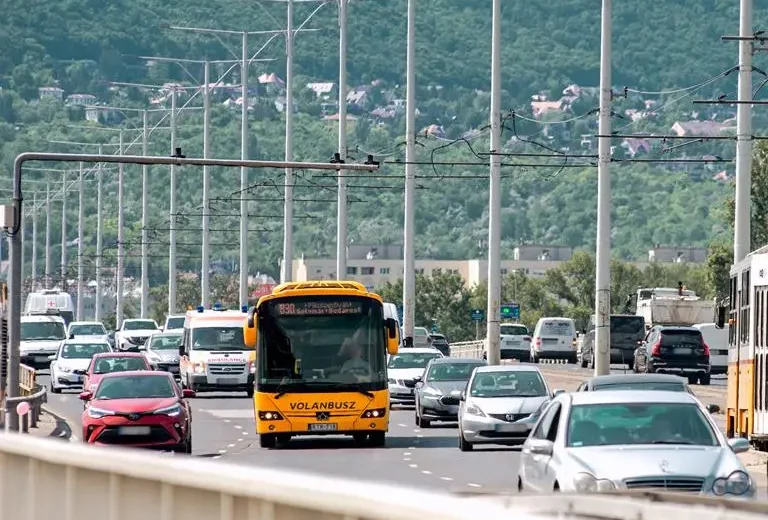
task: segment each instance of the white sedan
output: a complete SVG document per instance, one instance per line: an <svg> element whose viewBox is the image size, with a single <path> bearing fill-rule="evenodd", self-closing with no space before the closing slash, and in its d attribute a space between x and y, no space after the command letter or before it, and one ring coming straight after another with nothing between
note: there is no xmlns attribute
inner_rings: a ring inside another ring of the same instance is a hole
<svg viewBox="0 0 768 520"><path fill-rule="evenodd" d="M522 449L517 484L519 490L549 493L556 491L583 493L622 490L668 491L735 498L755 498L756 486L736 454L749 450L748 439L725 439L705 408L694 396L684 392L650 391L631 391L580 392L558 395L545 409Z"/></svg>
<svg viewBox="0 0 768 520"><path fill-rule="evenodd" d="M50 369L50 392L59 394L64 389L82 389L84 378L93 357L97 354L112 351L110 344L103 340L93 339L71 339L62 342L56 354L50 357L51 362Z"/></svg>

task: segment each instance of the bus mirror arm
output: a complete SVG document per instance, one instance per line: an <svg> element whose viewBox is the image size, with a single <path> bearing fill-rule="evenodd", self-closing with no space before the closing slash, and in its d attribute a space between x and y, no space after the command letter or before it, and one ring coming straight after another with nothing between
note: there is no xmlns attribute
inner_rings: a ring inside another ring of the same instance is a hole
<svg viewBox="0 0 768 520"><path fill-rule="evenodd" d="M386 327L388 331L388 337L392 339L397 339L397 321L392 318L387 318L385 321Z"/></svg>
<svg viewBox="0 0 768 520"><path fill-rule="evenodd" d="M257 311L257 307L252 307L248 312L247 324L248 328L253 328L255 325L255 316Z"/></svg>

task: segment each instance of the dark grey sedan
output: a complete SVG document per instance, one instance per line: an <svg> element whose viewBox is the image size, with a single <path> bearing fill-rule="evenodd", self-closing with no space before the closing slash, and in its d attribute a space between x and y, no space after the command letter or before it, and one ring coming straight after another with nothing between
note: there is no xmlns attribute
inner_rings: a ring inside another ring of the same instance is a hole
<svg viewBox="0 0 768 520"><path fill-rule="evenodd" d="M169 372L178 378L179 374L179 347L182 335L180 331L167 332L154 334L148 338L142 349L151 366L156 370Z"/></svg>
<svg viewBox="0 0 768 520"><path fill-rule="evenodd" d="M415 393L415 424L420 427L428 428L433 421L441 421L454 422L458 421L458 404L444 404L440 399L445 396L458 396L464 391L475 368L487 365L486 361L481 359L465 358L437 358L430 361L426 368L422 381L417 383Z"/></svg>

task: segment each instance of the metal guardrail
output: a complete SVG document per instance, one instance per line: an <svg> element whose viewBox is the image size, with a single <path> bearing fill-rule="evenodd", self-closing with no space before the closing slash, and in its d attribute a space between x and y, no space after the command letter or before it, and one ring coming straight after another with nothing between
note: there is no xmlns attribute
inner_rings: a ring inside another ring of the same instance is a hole
<svg viewBox="0 0 768 520"><path fill-rule="evenodd" d="M452 343L450 346L450 356L454 357L475 358L482 359L485 352L485 340L476 340L474 341Z"/></svg>
<svg viewBox="0 0 768 520"><path fill-rule="evenodd" d="M20 433L29 433L29 427L37 427L38 420L40 415L43 404L47 402L47 392L45 387L37 384L36 377L36 369L22 364L19 368L19 385L22 395L14 398L6 397L4 403L3 410L7 407L14 407L26 402L29 406L28 412L20 415ZM6 421L5 426L7 432L9 426Z"/></svg>

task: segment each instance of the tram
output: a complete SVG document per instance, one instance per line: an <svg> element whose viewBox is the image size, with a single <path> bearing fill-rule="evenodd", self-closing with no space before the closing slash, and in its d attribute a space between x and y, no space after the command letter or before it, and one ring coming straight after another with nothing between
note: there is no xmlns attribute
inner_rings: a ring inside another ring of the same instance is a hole
<svg viewBox="0 0 768 520"><path fill-rule="evenodd" d="M718 309L717 326L722 328L727 320L729 327L728 374L726 416L726 432L729 437L747 437L757 449L764 450L768 448L768 323L768 245L749 254L741 261L731 267L729 297Z"/></svg>

